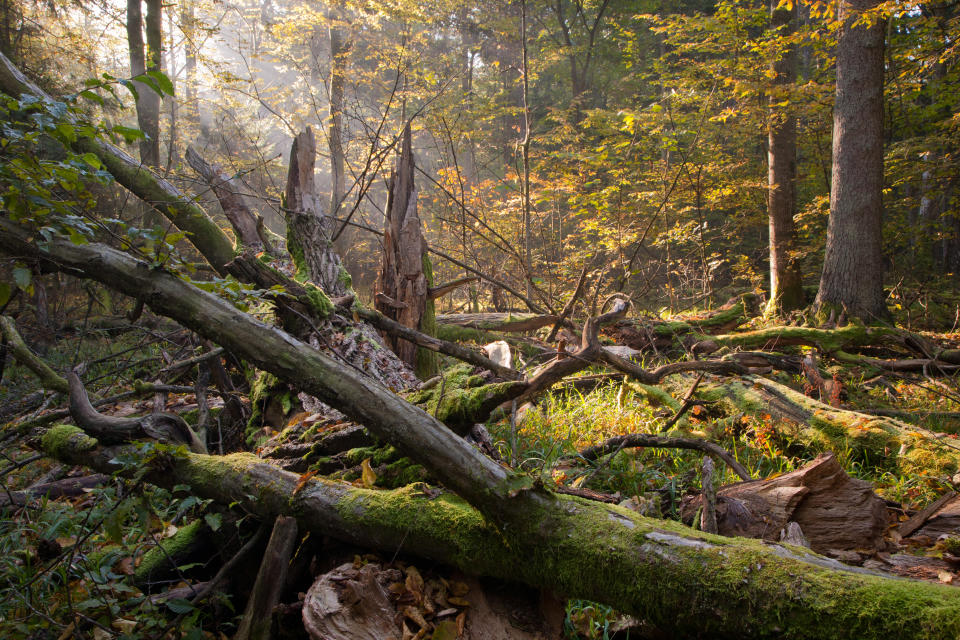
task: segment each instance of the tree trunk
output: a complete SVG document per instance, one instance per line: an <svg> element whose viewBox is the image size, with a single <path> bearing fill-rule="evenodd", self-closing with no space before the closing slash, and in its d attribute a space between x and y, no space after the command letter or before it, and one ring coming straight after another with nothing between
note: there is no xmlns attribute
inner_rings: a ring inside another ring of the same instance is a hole
<svg viewBox="0 0 960 640"><path fill-rule="evenodd" d="M296 136L292 144L285 196L285 213L288 229L287 235L288 249L296 264L301 277L307 277L321 287L328 296L338 297L345 295L349 287L349 278L332 246L330 239L336 222L323 212L323 207L316 186L314 172L316 153L316 142L311 128L307 127L305 131Z"/></svg>
<svg viewBox="0 0 960 640"><path fill-rule="evenodd" d="M883 139L884 21L874 16L867 17L869 24L856 24L864 18L864 13L878 4L876 0L845 0L840 3L841 28L837 47L836 98L834 109L831 205L824 263L816 304L824 311L830 308L845 308L848 314L870 322L888 317L883 288L882 236L881 231L883 172Z"/></svg>
<svg viewBox="0 0 960 640"><path fill-rule="evenodd" d="M279 256L280 249L265 226L261 216L246 205L240 185L223 171L219 166L206 162L193 147L188 147L185 156L187 162L204 180L210 186L217 198L225 215L231 223L241 245L257 252L263 251L274 256Z"/></svg>
<svg viewBox="0 0 960 640"><path fill-rule="evenodd" d="M433 336L436 332L434 318L434 302L429 296L429 289L432 284L432 269L427 253L426 241L423 237L417 207L417 191L414 180L415 160L412 151L412 134L408 123L403 133L401 153L389 184L381 267L376 286L375 307L381 314L405 326ZM414 367L419 377L423 379L436 375L437 365L435 352L416 348L418 346L396 335L387 335L384 339L401 360Z"/></svg>
<svg viewBox="0 0 960 640"><path fill-rule="evenodd" d="M329 210L332 217L338 218L346 190L343 113L344 105L344 91L347 56L350 48L342 26L344 7L342 2L338 1L331 4L328 12L330 51L329 106L328 144L331 167L331 193ZM345 255L343 248L349 247L349 238L353 233L347 233L339 243L341 253Z"/></svg>
<svg viewBox="0 0 960 640"><path fill-rule="evenodd" d="M796 203L796 117L787 111L788 97L783 95L783 90L791 87L796 80L796 53L793 45L788 45L781 56L773 65L774 78L769 99L768 150L768 198L770 273L771 284L769 313L784 313L800 308L805 304L798 258L796 254L793 219ZM778 8L778 0L771 0L771 30L788 39L794 31L796 7L790 9Z"/></svg>

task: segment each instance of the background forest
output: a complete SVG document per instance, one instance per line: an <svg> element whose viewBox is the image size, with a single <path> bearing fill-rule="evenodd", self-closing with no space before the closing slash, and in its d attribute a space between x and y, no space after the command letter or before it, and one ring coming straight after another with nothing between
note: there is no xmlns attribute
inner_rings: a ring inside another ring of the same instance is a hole
<svg viewBox="0 0 960 640"><path fill-rule="evenodd" d="M218 205L182 160L188 144L248 188L244 195L273 231L284 234L278 203L286 172L284 158L293 136L308 124L317 131L319 184L335 217L381 230L385 203L384 169L405 122L413 123L420 215L429 245L526 293L527 286L553 304L571 290L584 266L594 291L627 291L649 311L679 311L724 300L729 292L767 286L767 130L772 119L796 120L795 250L805 284L815 285L821 269L829 204L836 20L830 4L780 4L788 19L770 21L770 6L740 2L652 4L613 1L580 3L404 3L316 5L291 3L165 5L145 14L157 32L147 61L168 76L176 90L141 127L155 140L146 162L215 210ZM957 309L949 304L928 310L955 294L960 248L956 203L957 15L950 4L888 5L884 130L884 272L895 305L928 322L946 321ZM137 76L145 62L129 55L128 8L121 5L20 4L6 2L2 51L58 95L78 92L89 78ZM350 225L338 229L337 246L360 294L369 295L378 264L378 238ZM446 297L443 309L524 308L497 289L481 283ZM119 96L99 107L107 125L138 126L131 97ZM792 82L784 83L772 67L788 49L797 53ZM437 259L437 281L463 275L462 267ZM142 35L132 49L145 50Z"/></svg>
<svg viewBox="0 0 960 640"><path fill-rule="evenodd" d="M0 0L0 636L41 640L428 638L960 638L960 354L960 6L955 2L668 0L327 1L130 0L125 3Z"/></svg>

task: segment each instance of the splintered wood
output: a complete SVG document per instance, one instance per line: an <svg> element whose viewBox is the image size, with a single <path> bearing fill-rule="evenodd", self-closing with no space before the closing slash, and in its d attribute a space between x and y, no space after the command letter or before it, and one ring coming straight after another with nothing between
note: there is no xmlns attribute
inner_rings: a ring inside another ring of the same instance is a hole
<svg viewBox="0 0 960 640"><path fill-rule="evenodd" d="M739 483L721 488L717 496L717 516L719 533L723 535L761 538L773 541L781 540L782 531L789 531L788 523L796 523L812 549L818 552L838 556L854 550L870 553L884 547L883 534L889 520L883 500L874 493L870 483L851 478L846 474L832 453L822 455L799 470L773 478ZM702 504L702 498L698 496L685 501L680 513L685 522L690 522Z"/></svg>
<svg viewBox="0 0 960 640"><path fill-rule="evenodd" d="M418 329L426 308L429 285L424 271L423 262L427 247L422 235L420 221L417 211L417 192L414 182L414 160L411 148L411 133L409 124L404 131L400 158L390 180L385 226L382 263L376 286L375 307L384 315L412 329ZM385 339L392 350L407 364L415 365L417 345L396 336L386 335Z"/></svg>

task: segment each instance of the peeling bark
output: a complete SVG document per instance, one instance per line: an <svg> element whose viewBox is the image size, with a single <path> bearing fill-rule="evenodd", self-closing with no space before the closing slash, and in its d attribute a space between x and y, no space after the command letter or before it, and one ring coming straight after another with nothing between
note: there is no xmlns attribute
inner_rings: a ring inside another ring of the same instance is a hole
<svg viewBox="0 0 960 640"><path fill-rule="evenodd" d="M311 128L307 127L305 131L297 135L292 144L285 196L285 212L288 228L288 249L300 272L319 285L328 296L341 296L347 294L349 279L332 245L331 238L335 222L332 217L326 215L315 183L314 172L316 153L316 142Z"/></svg>
<svg viewBox="0 0 960 640"><path fill-rule="evenodd" d="M411 131L408 123L403 133L400 157L390 179L381 265L376 284L376 308L380 313L406 327L422 330L421 324L432 312L432 302L429 298L429 289L432 284L424 268L427 257L426 241L423 237L417 209L417 191L414 180L415 162L411 147ZM387 335L387 344L405 362L413 366L417 366L417 345L395 335ZM436 361L434 355L432 363L426 362L417 373L424 377L436 375ZM425 333L435 332L430 326ZM382 296L393 302L389 304Z"/></svg>

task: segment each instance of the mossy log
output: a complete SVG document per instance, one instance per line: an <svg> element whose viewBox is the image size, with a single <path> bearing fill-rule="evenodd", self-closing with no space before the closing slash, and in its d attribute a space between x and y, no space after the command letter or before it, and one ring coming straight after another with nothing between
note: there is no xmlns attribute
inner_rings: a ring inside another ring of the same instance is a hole
<svg viewBox="0 0 960 640"><path fill-rule="evenodd" d="M793 345L803 345L816 347L823 352L835 352L843 349L869 345L873 346L885 344L894 345L903 345L905 341L913 336L907 332L892 327L878 326L868 326L857 323L851 323L841 328L830 329L796 326L779 326L746 332L711 336L697 342L693 347L694 352L700 354L712 353L723 347L746 349L759 349L770 350Z"/></svg>
<svg viewBox="0 0 960 640"><path fill-rule="evenodd" d="M734 329L748 321L758 313L759 299L755 294L745 294L731 300L715 311L671 320L652 320L638 319L622 320L604 331L604 335L613 339L617 343L639 350L666 350L702 340L708 335Z"/></svg>
<svg viewBox="0 0 960 640"><path fill-rule="evenodd" d="M437 316L437 323L443 325L449 325L486 332L523 332L532 331L555 324L560 321L559 315L546 314L491 312L489 313L463 314L446 314Z"/></svg>
<svg viewBox="0 0 960 640"><path fill-rule="evenodd" d="M69 394L69 387L66 379L54 371L41 359L34 354L25 343L16 328L15 320L7 316L0 316L0 330L6 342L7 348L18 362L36 375L44 388L64 394Z"/></svg>
<svg viewBox="0 0 960 640"><path fill-rule="evenodd" d="M284 472L248 453L218 457L183 452L148 465L145 478L160 485L189 484L195 494L225 504L234 502L263 520L291 514L303 529L392 554L397 550L459 568L471 574L514 580L573 597L606 603L677 636L727 638L894 638L954 639L960 632L960 591L950 586L887 578L847 566L799 547L701 533L674 522L645 518L627 509L536 489L521 491L512 499L524 504L524 514L509 527L498 529L459 496L415 485L392 491L370 490L313 477L301 485L299 474ZM103 447L73 426L55 426L42 439L45 452L67 463L88 465L109 473L117 470L115 461L135 454L135 448Z"/></svg>
<svg viewBox="0 0 960 640"><path fill-rule="evenodd" d="M864 463L880 468L908 473L920 472L953 475L960 469L960 448L950 439L891 417L872 415L830 406L774 381L758 376L749 375L736 380L703 382L700 387L700 397L707 401L719 401L726 404L731 413L744 413L752 415L768 414L777 421L780 434L788 441L818 451L849 452Z"/></svg>

